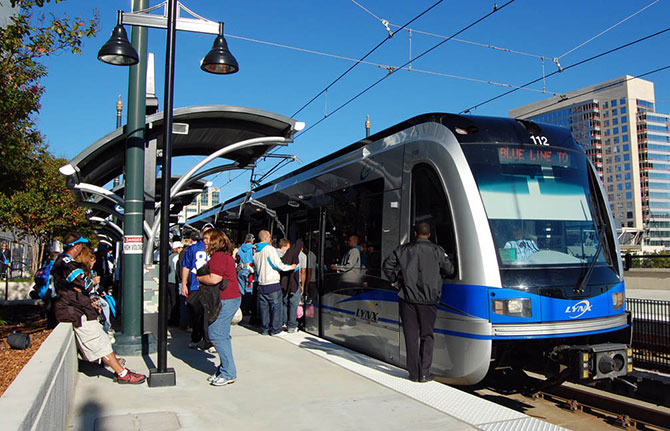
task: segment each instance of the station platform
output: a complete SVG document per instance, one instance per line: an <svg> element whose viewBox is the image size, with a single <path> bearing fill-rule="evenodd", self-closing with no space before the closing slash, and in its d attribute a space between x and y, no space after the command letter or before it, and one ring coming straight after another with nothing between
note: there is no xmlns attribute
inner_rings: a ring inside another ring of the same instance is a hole
<svg viewBox="0 0 670 431"><path fill-rule="evenodd" d="M252 329L237 325L232 327L233 349L238 375L237 382L221 387L210 386L206 380L218 363L218 355L188 348L189 334L178 329L171 330L168 341L168 366L175 369L177 385L172 387L151 388L146 385L119 385L113 381L111 371L98 365L81 361L67 429L105 431L130 430L152 431L193 430L327 430L366 429L395 430L419 429L424 430L561 430L566 429L539 420L438 382L414 383L409 381L405 370L389 365L303 332L277 337L263 336ZM127 367L146 374L157 360L155 355L127 357Z"/></svg>
<svg viewBox="0 0 670 431"><path fill-rule="evenodd" d="M629 298L652 300L670 301L670 269L653 269L633 268L624 272L624 278L626 290L626 296Z"/></svg>

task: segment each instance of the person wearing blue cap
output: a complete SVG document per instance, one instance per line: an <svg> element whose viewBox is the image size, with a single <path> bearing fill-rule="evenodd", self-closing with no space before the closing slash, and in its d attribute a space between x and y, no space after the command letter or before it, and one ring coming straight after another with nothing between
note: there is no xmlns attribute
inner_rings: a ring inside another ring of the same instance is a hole
<svg viewBox="0 0 670 431"><path fill-rule="evenodd" d="M90 243L87 239L76 233L70 233L65 236L63 243L64 252L58 256L51 271L57 295L53 303L54 315L58 321L72 323L74 328L76 344L83 358L88 361L93 362L101 360L115 371L115 381L121 384L139 384L145 382L146 376L126 369L119 361L112 349L111 341L98 321L99 307L94 304L87 292L88 281L80 264L75 260L82 251L83 247Z"/></svg>

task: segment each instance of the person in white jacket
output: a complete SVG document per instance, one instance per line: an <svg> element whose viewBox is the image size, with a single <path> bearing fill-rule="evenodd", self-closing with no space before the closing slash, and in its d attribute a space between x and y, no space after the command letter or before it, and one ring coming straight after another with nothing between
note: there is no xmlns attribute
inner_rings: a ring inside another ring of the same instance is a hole
<svg viewBox="0 0 670 431"><path fill-rule="evenodd" d="M282 305L282 294L280 282L280 271L290 271L295 270L296 264L290 265L284 264L279 257L276 249L271 245L271 236L270 232L266 230L261 230L258 235L260 241L256 246L256 251L253 258L255 269L258 279L258 296L261 319L261 334L274 336L283 335L282 328L282 319L281 315Z"/></svg>

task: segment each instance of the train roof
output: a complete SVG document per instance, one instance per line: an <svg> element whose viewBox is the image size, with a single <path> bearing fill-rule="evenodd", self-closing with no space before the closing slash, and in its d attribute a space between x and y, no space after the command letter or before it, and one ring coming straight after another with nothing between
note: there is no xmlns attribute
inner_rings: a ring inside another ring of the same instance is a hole
<svg viewBox="0 0 670 431"><path fill-rule="evenodd" d="M276 179L254 188L251 192L256 193L290 178L343 156L372 143L378 141L414 126L425 123L434 122L439 123L450 129L458 139L461 144L473 143L485 141L518 143L529 141L528 136L546 134L553 136L552 142L558 142L560 147L580 151L584 151L571 137L569 129L562 127L506 117L496 117L461 115L446 113L426 113L411 118L351 144L312 162ZM208 219L230 204L245 197L248 193L241 193L191 219L195 223Z"/></svg>
<svg viewBox="0 0 670 431"><path fill-rule="evenodd" d="M553 125L537 123L526 120L520 120L504 117L469 116L445 113L425 113L411 118L349 145L278 178L253 189L253 192L257 192L291 177L321 165L377 141L393 135L401 131L416 125L429 122L436 122L442 124L452 130L459 129L466 131L466 135L457 134L461 143L482 142L482 133L489 135L493 134L492 130L495 129L495 140L499 142L519 142L519 129L525 129L525 133L538 134L551 130L551 135L570 133L568 129ZM224 202L223 206L242 197L246 194L242 193ZM578 150L582 147L571 145L572 139L563 145L571 149Z"/></svg>

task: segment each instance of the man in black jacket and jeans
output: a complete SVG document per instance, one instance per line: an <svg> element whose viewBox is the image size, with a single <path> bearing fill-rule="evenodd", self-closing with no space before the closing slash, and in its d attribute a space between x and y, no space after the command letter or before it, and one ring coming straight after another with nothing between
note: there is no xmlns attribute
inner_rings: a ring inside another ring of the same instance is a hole
<svg viewBox="0 0 670 431"><path fill-rule="evenodd" d="M433 331L436 318L436 306L441 296L443 279L454 275L454 266L443 249L429 240L431 230L429 223L418 223L415 228L415 241L397 247L383 262L383 270L390 282L397 283L400 313L406 345L407 367L410 381L426 382L432 380L430 373L434 341Z"/></svg>

